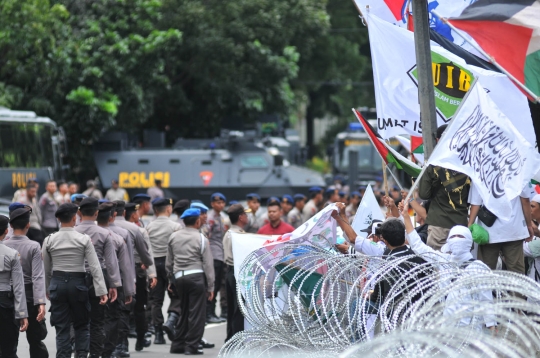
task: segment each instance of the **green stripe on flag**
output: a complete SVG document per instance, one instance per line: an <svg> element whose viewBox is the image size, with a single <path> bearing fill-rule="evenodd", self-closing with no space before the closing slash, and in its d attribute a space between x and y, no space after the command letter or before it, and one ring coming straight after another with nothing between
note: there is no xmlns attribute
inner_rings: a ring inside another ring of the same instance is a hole
<svg viewBox="0 0 540 358"><path fill-rule="evenodd" d="M526 87L536 94L536 96L540 96L540 50L532 53L526 56L524 70L525 83Z"/></svg>

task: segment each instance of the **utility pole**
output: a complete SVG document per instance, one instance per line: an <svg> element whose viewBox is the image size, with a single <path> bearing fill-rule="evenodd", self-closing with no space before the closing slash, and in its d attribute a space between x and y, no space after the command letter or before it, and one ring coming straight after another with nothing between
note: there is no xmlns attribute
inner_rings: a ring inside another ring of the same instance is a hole
<svg viewBox="0 0 540 358"><path fill-rule="evenodd" d="M430 47L429 24L429 16L427 6L427 0L412 0L413 11L414 34L418 80L418 89L420 109L420 117L422 128L422 132L425 160L427 160L432 152L436 143L437 118L434 93L433 85L432 64Z"/></svg>

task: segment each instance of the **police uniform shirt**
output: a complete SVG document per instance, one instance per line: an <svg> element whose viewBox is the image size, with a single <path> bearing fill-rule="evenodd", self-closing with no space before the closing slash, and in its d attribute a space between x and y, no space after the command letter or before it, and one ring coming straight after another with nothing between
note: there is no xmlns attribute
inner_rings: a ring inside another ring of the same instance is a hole
<svg viewBox="0 0 540 358"><path fill-rule="evenodd" d="M356 213L356 209L354 206L354 204L350 204L346 207L345 212L348 219L349 219L349 223L353 223L352 222Z"/></svg>
<svg viewBox="0 0 540 358"><path fill-rule="evenodd" d="M208 213L207 219L208 227L208 238L210 245L210 250L212 254L214 260L223 261L224 257L223 248L223 236L228 229L229 225L228 224L229 220L227 215L221 211L219 214L212 208Z"/></svg>
<svg viewBox="0 0 540 358"><path fill-rule="evenodd" d="M232 247L232 237L231 232L238 233L245 233L245 232L242 228L238 226L233 224L229 230L228 230L224 236L223 240L224 254L224 263L230 266L234 266L234 261Z"/></svg>
<svg viewBox="0 0 540 358"><path fill-rule="evenodd" d="M178 223L171 220L165 216L158 216L155 220L150 223L146 228L149 236L154 256L154 258L165 257L167 256L167 249L168 241L172 233L181 229Z"/></svg>
<svg viewBox="0 0 540 358"><path fill-rule="evenodd" d="M182 229L186 227L185 226L184 220L179 217L178 216L177 223L180 224L180 228Z"/></svg>
<svg viewBox="0 0 540 358"><path fill-rule="evenodd" d="M304 222L308 220L317 214L318 210L317 206L313 200L312 199L308 201L304 207L302 213Z"/></svg>
<svg viewBox="0 0 540 358"><path fill-rule="evenodd" d="M256 213L250 212L252 213L247 213L248 217L248 223L246 226L245 230L246 232L255 233L265 224L264 221L264 215L265 213L259 208Z"/></svg>
<svg viewBox="0 0 540 358"><path fill-rule="evenodd" d="M135 264L141 263L148 267L152 266L154 264L153 257L150 250L150 243L145 240L139 227L135 224L128 221L122 216L117 216L115 219L114 224L110 224L110 228L118 227L122 228L126 230L130 233L131 237L132 243L134 250L132 250Z"/></svg>
<svg viewBox="0 0 540 358"><path fill-rule="evenodd" d="M287 216L288 220L288 223L296 229L297 228L303 224L303 218L298 208L294 207L288 214Z"/></svg>
<svg viewBox="0 0 540 358"><path fill-rule="evenodd" d="M150 256L153 257L153 252L148 233L146 229L144 228L138 228L145 242L147 243ZM157 277L156 268L155 269L155 264L154 264L150 266L147 266L146 275L147 273L148 278L152 279ZM153 260L152 258L152 262L154 262Z"/></svg>
<svg viewBox="0 0 540 358"><path fill-rule="evenodd" d="M107 274L109 281L110 287L114 288L122 286L118 263L118 262L114 248L110 239L111 233L106 229L98 226L94 221L88 220L83 220L75 229L78 233L86 234L90 237L102 268L107 270Z"/></svg>
<svg viewBox="0 0 540 358"><path fill-rule="evenodd" d="M4 244L20 253L20 258L24 279L24 284L32 284L33 290L33 297L34 305L46 304L45 278L43 262L41 248L38 242L32 241L25 236L17 235L13 235L9 241Z"/></svg>
<svg viewBox="0 0 540 358"><path fill-rule="evenodd" d="M1 240L0 243L0 291L5 292L13 292L13 297L15 316L16 319L28 318L28 315L24 285L24 281L21 263L20 262L19 253L11 248L6 246Z"/></svg>
<svg viewBox="0 0 540 358"><path fill-rule="evenodd" d="M30 227L39 230L41 230L41 222L42 220L41 215L41 211L40 209L36 197L29 201L26 195L23 199L22 197L19 202L26 205L30 206L32 209L32 211L30 215Z"/></svg>
<svg viewBox="0 0 540 358"><path fill-rule="evenodd" d="M123 237L122 237L114 232L109 228L111 234L110 239L115 249L116 254L118 261L122 282L123 291L126 296L131 296L135 295L135 278L134 265L130 257L129 258L128 246Z"/></svg>
<svg viewBox="0 0 540 358"><path fill-rule="evenodd" d="M169 275L173 275L179 271L196 270L203 270L206 277L207 286L209 292L213 292L215 277L214 273L213 258L209 246L209 242L197 229L190 227L186 228L176 232L171 236L168 245L168 249L166 263L166 269Z"/></svg>
<svg viewBox="0 0 540 358"><path fill-rule="evenodd" d="M110 188L106 193L105 198L106 199L110 201L120 200L125 201L129 200L129 198L125 189L121 188L117 188L117 189Z"/></svg>
<svg viewBox="0 0 540 358"><path fill-rule="evenodd" d="M157 198L162 198L165 196L163 190L157 187L151 187L147 189L147 195L151 197L150 201L152 201Z"/></svg>
<svg viewBox="0 0 540 358"><path fill-rule="evenodd" d="M42 250L45 275L45 281L47 292L48 291L53 271L74 272L79 272L83 273L87 271L91 273L95 290L97 296L101 296L107 294L107 288L104 280L100 262L94 246L89 236L78 232L74 228L60 227L59 231L47 237L44 241ZM85 269L85 259L88 266L88 270Z"/></svg>
<svg viewBox="0 0 540 358"><path fill-rule="evenodd" d="M41 197L39 201L40 211L41 209L41 215L42 219L41 226L45 228L57 228L58 226L57 220L55 214L58 207L58 203L52 195L47 192L45 192Z"/></svg>

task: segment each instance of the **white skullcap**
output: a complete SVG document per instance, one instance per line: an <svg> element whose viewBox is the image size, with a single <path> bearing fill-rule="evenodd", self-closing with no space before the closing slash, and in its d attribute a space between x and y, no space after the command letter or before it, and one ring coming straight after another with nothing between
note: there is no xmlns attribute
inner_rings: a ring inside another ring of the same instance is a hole
<svg viewBox="0 0 540 358"><path fill-rule="evenodd" d="M533 201L537 203L540 203L540 194L537 194L530 200Z"/></svg>

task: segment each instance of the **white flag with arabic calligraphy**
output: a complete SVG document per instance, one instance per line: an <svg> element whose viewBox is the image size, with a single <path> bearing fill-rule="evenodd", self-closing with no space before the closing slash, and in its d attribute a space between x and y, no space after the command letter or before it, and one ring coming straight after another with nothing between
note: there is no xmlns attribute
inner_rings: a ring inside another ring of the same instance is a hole
<svg viewBox="0 0 540 358"><path fill-rule="evenodd" d="M540 167L540 154L520 133L485 92L478 80L470 90L461 107L438 143L429 159L428 164L458 171L469 176L474 185L478 188L483 201L488 209L497 216L503 217L512 211L510 201L518 196L538 171Z"/></svg>

